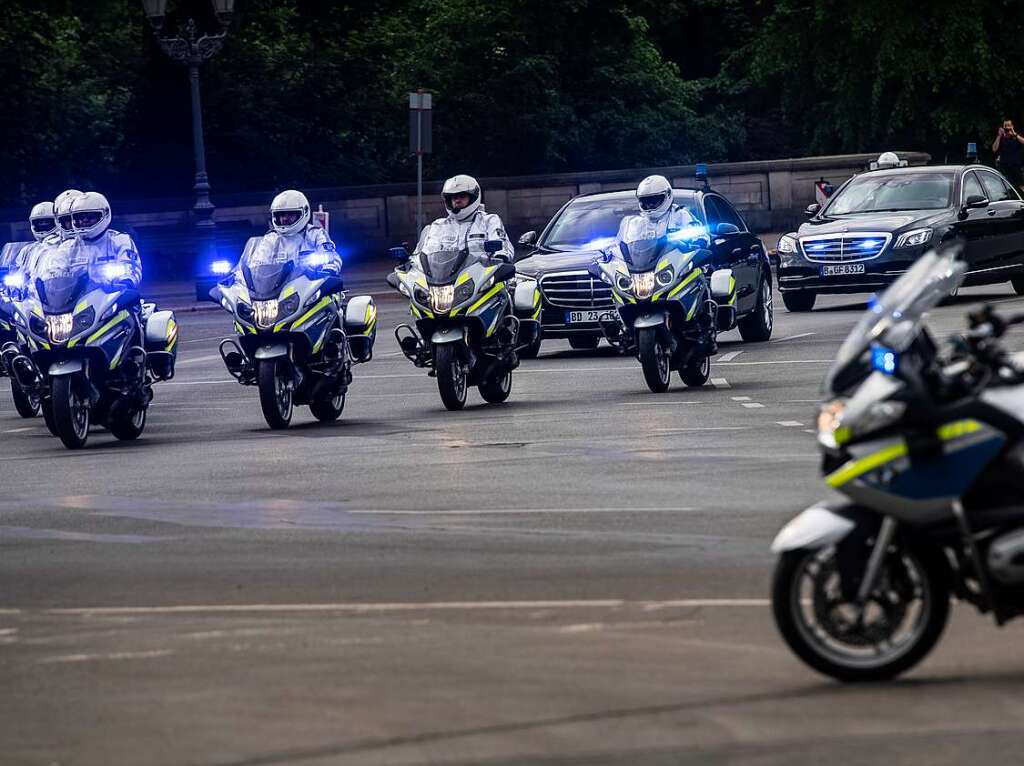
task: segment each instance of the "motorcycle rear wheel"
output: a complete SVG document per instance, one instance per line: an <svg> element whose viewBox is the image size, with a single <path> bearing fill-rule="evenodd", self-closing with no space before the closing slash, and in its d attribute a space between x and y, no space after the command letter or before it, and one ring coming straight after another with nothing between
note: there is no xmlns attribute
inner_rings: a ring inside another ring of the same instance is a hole
<svg viewBox="0 0 1024 766"><path fill-rule="evenodd" d="M293 412L293 396L290 372L287 368L287 360L279 358L258 361L257 379L261 408L265 419L270 428L277 430L289 428Z"/></svg>
<svg viewBox="0 0 1024 766"><path fill-rule="evenodd" d="M783 554L777 564L772 585L772 607L776 624L786 643L799 658L816 671L844 682L862 682L886 680L905 672L921 661L935 646L948 620L950 599L949 569L938 557L921 550L902 548L891 550L884 562L877 586L858 617L858 607L842 599L836 566L835 547L819 550L797 550Z"/></svg>

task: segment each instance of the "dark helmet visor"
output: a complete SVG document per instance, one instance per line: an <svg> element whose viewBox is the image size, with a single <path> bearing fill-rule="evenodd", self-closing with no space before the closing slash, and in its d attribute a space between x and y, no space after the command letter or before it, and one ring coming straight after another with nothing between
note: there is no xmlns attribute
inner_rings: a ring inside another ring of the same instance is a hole
<svg viewBox="0 0 1024 766"><path fill-rule="evenodd" d="M648 211L656 209L667 199L667 193L659 193L659 194L643 196L639 198L639 206L641 210Z"/></svg>
<svg viewBox="0 0 1024 766"><path fill-rule="evenodd" d="M55 218L38 218L31 221L32 230L38 233L43 233L51 231L55 228Z"/></svg>

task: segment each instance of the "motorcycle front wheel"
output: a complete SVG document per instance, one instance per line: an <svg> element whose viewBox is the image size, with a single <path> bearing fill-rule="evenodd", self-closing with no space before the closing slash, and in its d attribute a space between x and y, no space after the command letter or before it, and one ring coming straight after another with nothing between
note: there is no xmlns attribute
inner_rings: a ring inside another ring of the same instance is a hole
<svg viewBox="0 0 1024 766"><path fill-rule="evenodd" d="M845 682L860 682L890 679L910 669L923 659L936 644L948 620L950 596L948 568L937 555L903 547L893 547L884 561L875 588L863 605L850 602L842 596L835 546L823 549L786 552L778 561L774 575L772 594L773 613L778 629L791 650L814 670Z"/></svg>
<svg viewBox="0 0 1024 766"><path fill-rule="evenodd" d="M40 413L40 397L36 394L31 394L22 390L19 385L12 381L12 395L16 411L21 417L27 419L34 418Z"/></svg>
<svg viewBox="0 0 1024 766"><path fill-rule="evenodd" d="M467 395L467 375L456 349L452 343L434 346L434 360L439 392L444 406L451 411L460 410L465 406Z"/></svg>
<svg viewBox="0 0 1024 766"><path fill-rule="evenodd" d="M57 436L68 449L82 449L88 440L91 418L90 403L85 380L77 374L58 377L53 379L51 401L53 420Z"/></svg>
<svg viewBox="0 0 1024 766"><path fill-rule="evenodd" d="M641 364L645 380L652 393L663 393L669 389L671 375L670 352L661 339L657 328L649 327L638 330L638 357Z"/></svg>
<svg viewBox="0 0 1024 766"><path fill-rule="evenodd" d="M293 415L293 396L290 370L288 368L288 359L278 358L258 361L257 379L261 409L269 427L276 430L288 428Z"/></svg>

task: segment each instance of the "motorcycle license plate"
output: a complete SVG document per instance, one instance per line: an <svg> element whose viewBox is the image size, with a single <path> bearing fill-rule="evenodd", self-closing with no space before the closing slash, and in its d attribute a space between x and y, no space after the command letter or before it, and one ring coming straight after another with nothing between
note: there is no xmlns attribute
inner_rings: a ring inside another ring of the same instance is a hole
<svg viewBox="0 0 1024 766"><path fill-rule="evenodd" d="M841 264L821 266L821 276L847 275L865 274L865 264L861 263L853 263L851 264Z"/></svg>
<svg viewBox="0 0 1024 766"><path fill-rule="evenodd" d="M593 310L584 310L582 311L567 311L565 320L566 324L589 323L598 323L603 315L608 312Z"/></svg>

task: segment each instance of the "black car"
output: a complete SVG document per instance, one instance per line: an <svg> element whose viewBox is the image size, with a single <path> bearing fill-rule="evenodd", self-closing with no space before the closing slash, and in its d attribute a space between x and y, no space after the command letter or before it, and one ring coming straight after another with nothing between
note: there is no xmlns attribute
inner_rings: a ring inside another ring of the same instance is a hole
<svg viewBox="0 0 1024 766"><path fill-rule="evenodd" d="M518 279L536 279L542 296L541 332L535 344L523 356L536 356L543 338L567 339L573 349L594 349L604 336L599 321L603 314L615 310L609 286L589 274L588 268L602 249L613 245L622 217L638 213L635 191L619 191L581 195L573 198L557 212L538 237L536 232L528 232L520 238L519 245L532 248L525 258L517 262ZM742 335L754 338L758 334L747 332L758 309L766 316L770 334L772 308L771 271L765 250L759 238L750 232L742 218L722 195L711 190L673 189L675 204L685 208L708 229L716 268L731 268L736 282L736 299L738 323Z"/></svg>
<svg viewBox="0 0 1024 766"><path fill-rule="evenodd" d="M968 268L965 284L986 284L1011 281L1017 294L1024 294L1024 202L1015 188L997 171L980 165L961 166L908 167L879 170L858 174L841 186L822 208L808 207L811 218L796 231L780 237L778 280L784 303L790 311L811 311L818 294L875 292L895 280L922 254L944 240L963 237Z"/></svg>

